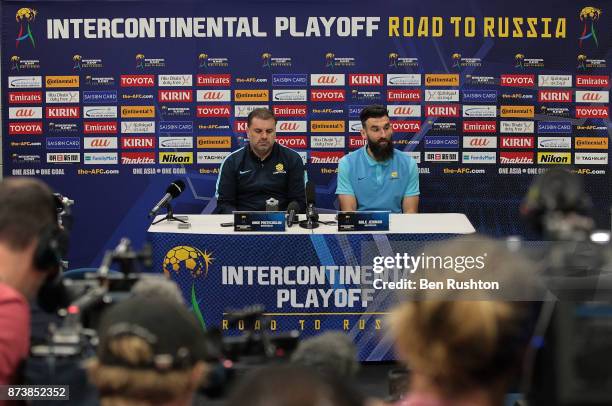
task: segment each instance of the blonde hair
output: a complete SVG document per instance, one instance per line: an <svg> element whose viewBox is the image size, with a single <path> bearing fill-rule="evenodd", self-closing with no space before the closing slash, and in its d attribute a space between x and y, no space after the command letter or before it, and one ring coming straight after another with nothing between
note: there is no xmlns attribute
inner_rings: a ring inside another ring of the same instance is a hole
<svg viewBox="0 0 612 406"><path fill-rule="evenodd" d="M520 366L526 342L525 304L508 300L531 294L536 284L532 279L537 272L532 263L516 252L510 252L503 244L486 237L478 236L469 238L461 238L441 244L434 244L424 251L427 255L450 256L487 254L486 277L502 281L503 286L511 290L508 294L496 296L482 291L422 291L394 309L388 321L400 355L410 368L422 375L444 396L455 397L474 389L485 389L491 393L504 390L510 379ZM440 269L428 270L428 278L442 280L446 277ZM468 272L457 274L453 272L451 276L457 280L465 280L474 276Z"/></svg>
<svg viewBox="0 0 612 406"><path fill-rule="evenodd" d="M86 363L86 367L90 381L100 392L101 406L143 405L166 403L180 398L194 391L202 381L194 378L194 370L199 367L204 373L204 369L197 363L194 367L182 370L170 370L166 372L161 372L154 369L134 368L119 366L104 365L99 359L95 358ZM137 365L143 362L152 361L153 351L149 344L140 337L124 336L112 340L109 344L109 350L117 357L122 359L126 364Z"/></svg>

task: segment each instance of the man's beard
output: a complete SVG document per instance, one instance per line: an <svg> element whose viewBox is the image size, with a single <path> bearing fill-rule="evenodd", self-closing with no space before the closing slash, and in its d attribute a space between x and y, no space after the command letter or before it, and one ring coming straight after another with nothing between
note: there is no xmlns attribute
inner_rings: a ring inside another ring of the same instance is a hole
<svg viewBox="0 0 612 406"><path fill-rule="evenodd" d="M393 156L394 151L393 142L390 138L387 143L382 144L377 141L373 141L368 137L368 147L374 157L377 161L385 161L389 159Z"/></svg>

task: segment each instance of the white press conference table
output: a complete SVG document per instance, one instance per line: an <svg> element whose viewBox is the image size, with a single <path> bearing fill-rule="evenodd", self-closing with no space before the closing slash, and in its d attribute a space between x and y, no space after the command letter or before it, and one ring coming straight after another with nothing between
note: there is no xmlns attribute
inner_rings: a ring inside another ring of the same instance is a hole
<svg viewBox="0 0 612 406"><path fill-rule="evenodd" d="M152 233L207 234L246 234L250 235L291 234L351 234L356 233L379 234L471 234L476 232L468 218L463 213L420 213L418 214L390 214L389 225L389 231L375 231L339 232L336 224L331 225L321 224L318 228L310 230L303 228L296 224L291 227L287 227L285 232L234 232L233 227L222 227L220 223L229 223L233 221L233 215L188 215L186 220L190 223L190 228L178 228L178 222L169 222L165 221L149 227L148 232ZM335 221L335 214L319 214L321 221ZM300 215L300 219L304 220L304 215ZM164 217L158 216L156 221Z"/></svg>

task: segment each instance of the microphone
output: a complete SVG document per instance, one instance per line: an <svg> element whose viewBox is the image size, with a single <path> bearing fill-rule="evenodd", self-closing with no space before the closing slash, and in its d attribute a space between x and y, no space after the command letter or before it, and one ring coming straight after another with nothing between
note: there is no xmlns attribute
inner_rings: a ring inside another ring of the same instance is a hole
<svg viewBox="0 0 612 406"><path fill-rule="evenodd" d="M312 229L316 228L320 225L318 223L319 217L315 207L315 185L310 181L306 181L306 201L307 205L306 210L306 220L299 223L302 228Z"/></svg>
<svg viewBox="0 0 612 406"><path fill-rule="evenodd" d="M154 216L160 209L166 205L173 199L179 196L185 189L185 183L180 180L176 180L170 184L166 190L166 194L163 197L153 208L150 212L149 215L150 218Z"/></svg>
<svg viewBox="0 0 612 406"><path fill-rule="evenodd" d="M300 207L298 202L294 201L293 201L291 202L290 202L287 208L287 227L291 227L297 219L297 215L299 211Z"/></svg>

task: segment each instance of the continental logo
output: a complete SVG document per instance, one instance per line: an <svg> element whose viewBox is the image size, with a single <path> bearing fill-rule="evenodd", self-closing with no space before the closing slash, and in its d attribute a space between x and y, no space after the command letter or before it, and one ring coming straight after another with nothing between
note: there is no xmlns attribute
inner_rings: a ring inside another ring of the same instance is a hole
<svg viewBox="0 0 612 406"><path fill-rule="evenodd" d="M234 90L234 97L235 101L269 101L269 90L265 89L258 90Z"/></svg>
<svg viewBox="0 0 612 406"><path fill-rule="evenodd" d="M155 118L155 106L121 106L121 118Z"/></svg>
<svg viewBox="0 0 612 406"><path fill-rule="evenodd" d="M74 88L79 87L80 83L79 80L79 76L45 76L45 84L47 88Z"/></svg>
<svg viewBox="0 0 612 406"><path fill-rule="evenodd" d="M193 152L159 152L159 164L193 164Z"/></svg>
<svg viewBox="0 0 612 406"><path fill-rule="evenodd" d="M425 74L425 86L459 86L459 74Z"/></svg>
<svg viewBox="0 0 612 406"><path fill-rule="evenodd" d="M608 137L575 137L575 149L608 149Z"/></svg>
<svg viewBox="0 0 612 406"><path fill-rule="evenodd" d="M500 106L500 117L524 118L534 118L534 106Z"/></svg>
<svg viewBox="0 0 612 406"><path fill-rule="evenodd" d="M560 164L562 165L567 164L571 164L571 153L556 153L538 152L537 156L537 160L538 164Z"/></svg>
<svg viewBox="0 0 612 406"><path fill-rule="evenodd" d="M218 149L231 149L231 136L198 136L197 139L197 148Z"/></svg>
<svg viewBox="0 0 612 406"><path fill-rule="evenodd" d="M310 128L312 132L345 132L345 121L311 121Z"/></svg>

